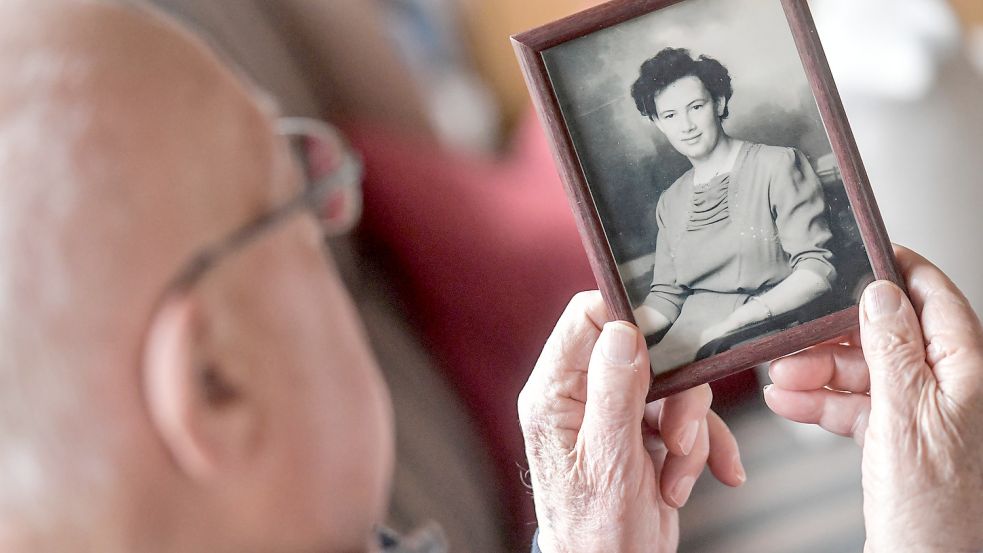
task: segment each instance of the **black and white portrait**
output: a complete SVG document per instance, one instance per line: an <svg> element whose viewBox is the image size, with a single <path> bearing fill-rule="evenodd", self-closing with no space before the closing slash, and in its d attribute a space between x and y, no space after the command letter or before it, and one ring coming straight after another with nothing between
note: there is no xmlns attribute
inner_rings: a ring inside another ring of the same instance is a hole
<svg viewBox="0 0 983 553"><path fill-rule="evenodd" d="M656 375L856 304L873 273L819 112L779 0L686 0L545 50L542 57L637 323L648 336L653 369Z"/></svg>

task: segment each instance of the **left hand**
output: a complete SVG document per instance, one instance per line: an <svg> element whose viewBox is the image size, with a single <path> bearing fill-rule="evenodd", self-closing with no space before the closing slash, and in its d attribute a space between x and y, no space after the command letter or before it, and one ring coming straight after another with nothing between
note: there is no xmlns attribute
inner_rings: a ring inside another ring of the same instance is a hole
<svg viewBox="0 0 983 553"><path fill-rule="evenodd" d="M894 284L879 281L868 286L861 301L860 330L843 340L831 341L772 363L770 373L775 384L766 388L765 399L772 410L788 419L818 425L834 433L852 437L863 447L862 472L867 552L983 551L983 326L964 295L939 269L912 251L896 247L897 263L909 289L910 299Z"/></svg>
<svg viewBox="0 0 983 553"><path fill-rule="evenodd" d="M708 327L701 333L700 340L700 346L704 345L716 339L726 335L732 332L737 328L731 323L729 319L724 320Z"/></svg>
<svg viewBox="0 0 983 553"><path fill-rule="evenodd" d="M701 345L704 345L712 341L750 325L765 320L772 315L764 305L759 301L753 299L748 301L738 308L723 320L706 328L701 334Z"/></svg>
<svg viewBox="0 0 983 553"><path fill-rule="evenodd" d="M684 504L705 464L722 483L738 487L745 479L735 439L720 418L710 410L711 392L705 385L647 405L645 401L650 379L649 360L643 337L635 326L621 322L607 323L607 311L599 293L594 292L577 295L561 317L519 399L519 413L524 435L540 529L539 544L544 553L595 552L674 551L678 544L678 508Z"/></svg>

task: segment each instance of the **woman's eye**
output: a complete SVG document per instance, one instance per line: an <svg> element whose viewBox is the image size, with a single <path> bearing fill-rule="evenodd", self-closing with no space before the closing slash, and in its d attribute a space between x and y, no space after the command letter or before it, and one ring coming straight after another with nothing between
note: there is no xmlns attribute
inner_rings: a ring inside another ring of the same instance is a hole
<svg viewBox="0 0 983 553"><path fill-rule="evenodd" d="M693 106L693 110L697 110L701 109L704 105L705 104L697 104Z"/></svg>
<svg viewBox="0 0 983 553"><path fill-rule="evenodd" d="M669 114L665 114L663 115L663 119L672 119L674 116L675 115L671 113Z"/></svg>

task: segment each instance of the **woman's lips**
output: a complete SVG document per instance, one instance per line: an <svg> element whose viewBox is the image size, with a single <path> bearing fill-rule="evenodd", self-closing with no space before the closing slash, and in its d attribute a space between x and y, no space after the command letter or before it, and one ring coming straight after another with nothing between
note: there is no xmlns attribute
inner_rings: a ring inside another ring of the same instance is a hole
<svg viewBox="0 0 983 553"><path fill-rule="evenodd" d="M695 144L701 138L702 134L687 138L683 138L682 141L688 144Z"/></svg>

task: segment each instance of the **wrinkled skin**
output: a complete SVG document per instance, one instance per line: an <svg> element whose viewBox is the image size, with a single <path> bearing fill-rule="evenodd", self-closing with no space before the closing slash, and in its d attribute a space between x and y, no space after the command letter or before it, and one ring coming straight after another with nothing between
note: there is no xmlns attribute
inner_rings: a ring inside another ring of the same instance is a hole
<svg viewBox="0 0 983 553"><path fill-rule="evenodd" d="M632 324L610 321L599 292L576 295L562 315L519 399L519 413L525 440L540 532L539 544L544 553L571 552L586 553L595 552L674 551L678 544L678 507L685 504L694 483L706 463L721 482L738 487L745 479L735 440L724 423L709 409L711 398L709 386L701 386L675 396L646 405L645 399L650 380L649 359L643 336Z"/></svg>
<svg viewBox="0 0 983 553"><path fill-rule="evenodd" d="M815 424L837 434L853 437L863 448L862 476L868 552L914 551L983 552L983 328L965 297L938 268L908 249L896 248L898 263L910 294L910 302L894 284L879 281L868 287L861 302L860 332L774 362L770 371L774 385L766 388L765 399L773 411L791 420Z"/></svg>

